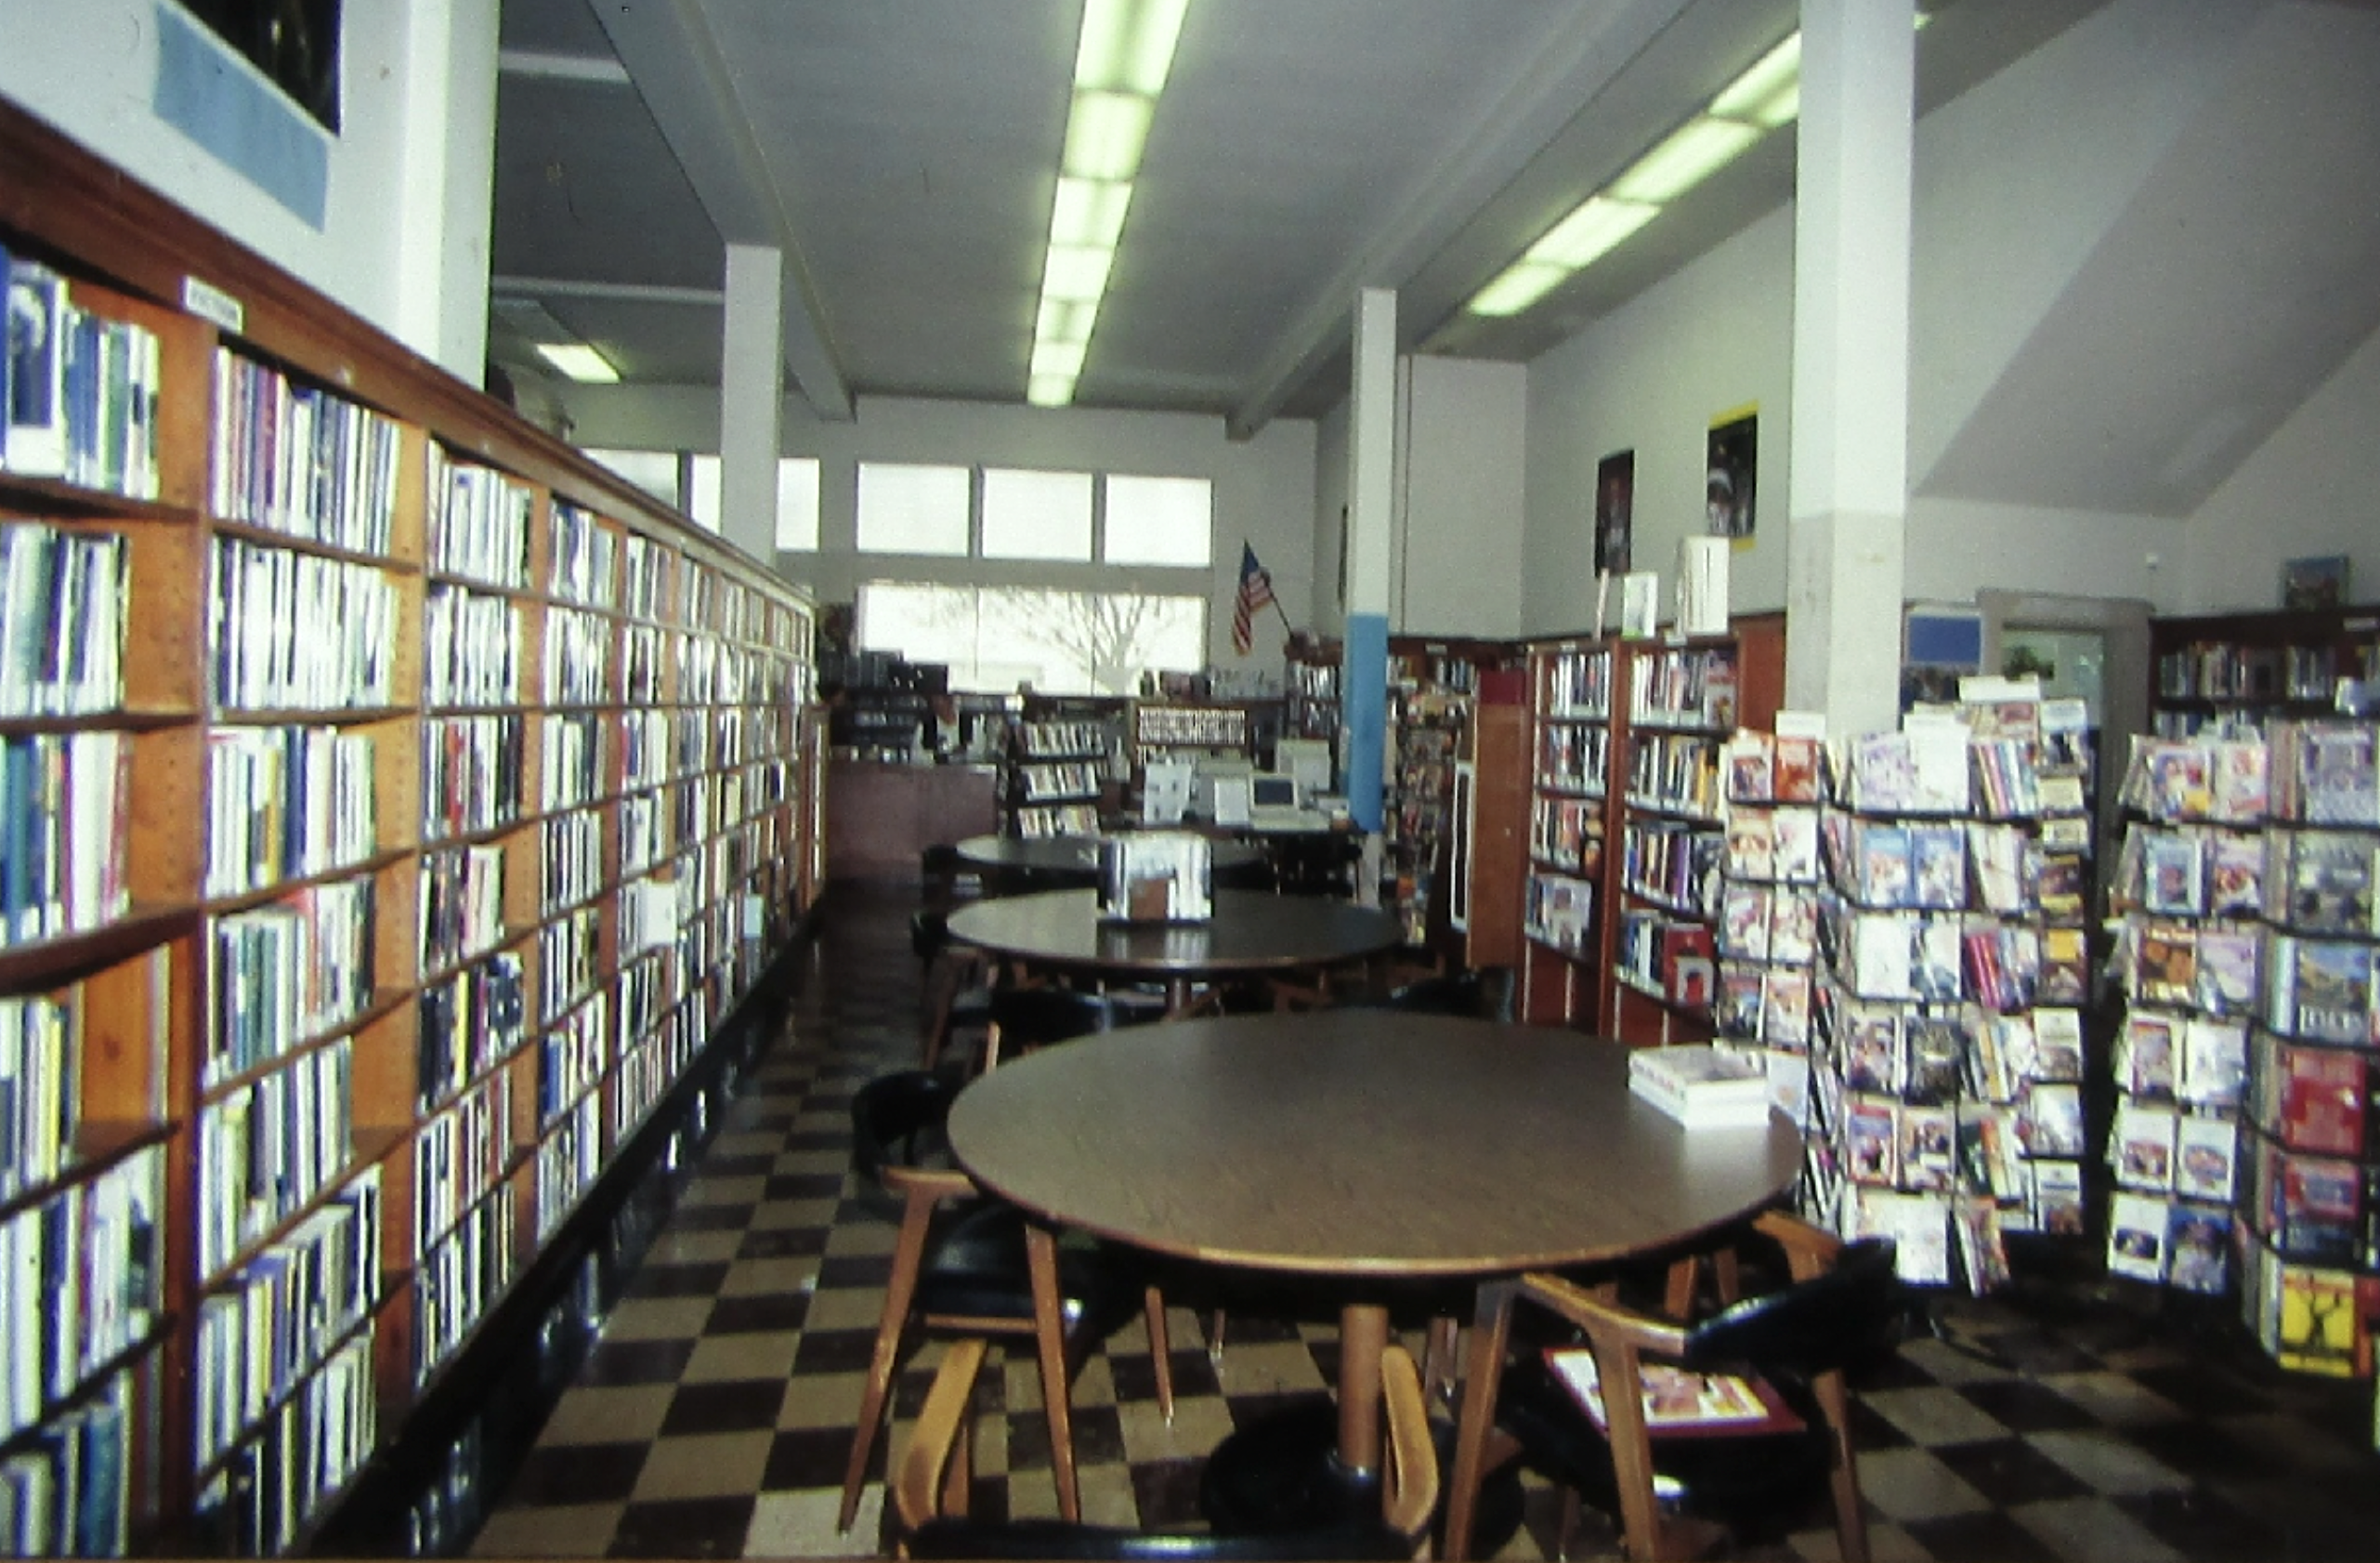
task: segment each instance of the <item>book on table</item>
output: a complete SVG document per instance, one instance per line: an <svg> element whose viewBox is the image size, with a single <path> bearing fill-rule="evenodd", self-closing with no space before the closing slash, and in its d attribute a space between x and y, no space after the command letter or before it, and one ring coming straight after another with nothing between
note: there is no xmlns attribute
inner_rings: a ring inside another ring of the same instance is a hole
<svg viewBox="0 0 2380 1563"><path fill-rule="evenodd" d="M1765 1125L1769 1112L1766 1063L1759 1051L1699 1044L1637 1049L1629 1057L1630 1091L1689 1128Z"/></svg>

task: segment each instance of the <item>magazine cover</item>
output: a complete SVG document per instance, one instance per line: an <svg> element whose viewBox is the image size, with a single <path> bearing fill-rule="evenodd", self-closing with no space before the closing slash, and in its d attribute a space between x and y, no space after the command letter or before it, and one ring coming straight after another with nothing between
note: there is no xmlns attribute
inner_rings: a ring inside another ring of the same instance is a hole
<svg viewBox="0 0 2380 1563"><path fill-rule="evenodd" d="M2118 1102L2110 1139L2109 1154L2118 1184L2125 1189L2160 1193L2171 1189L2173 1179L2173 1155L2176 1135L2176 1117L2173 1110L2126 1098Z"/></svg>
<svg viewBox="0 0 2380 1563"><path fill-rule="evenodd" d="M2137 1097L2170 1097L2176 1094L2177 1080L2175 1030L2185 1021L2158 1014L2136 1011L2127 1016L2124 1031L2119 1034L2116 1065L2117 1077L2128 1093Z"/></svg>
<svg viewBox="0 0 2380 1563"><path fill-rule="evenodd" d="M2032 1182L2033 1220L2035 1229L2054 1235L2081 1236L2087 1230L2080 1162L2071 1160L2031 1159L2027 1163Z"/></svg>
<svg viewBox="0 0 2380 1563"><path fill-rule="evenodd" d="M2196 1016L2187 1022L2176 1095L2191 1106L2216 1110L2229 1110L2238 1107L2246 1073L2247 1034L2244 1023Z"/></svg>
<svg viewBox="0 0 2380 1563"><path fill-rule="evenodd" d="M2081 1014L2073 1008L2037 1008L2032 1016L2035 1053L2032 1074L2037 1079L2060 1082L2078 1082L2084 1077Z"/></svg>
<svg viewBox="0 0 2380 1563"><path fill-rule="evenodd" d="M2256 930L2211 926L2202 927L2198 936L2194 997L2196 1008L2218 1016L2243 1016L2253 1012L2260 941Z"/></svg>
<svg viewBox="0 0 2380 1563"><path fill-rule="evenodd" d="M2228 1205L2233 1194L2237 1125L2229 1118L2190 1113L2182 1115L2177 1123L2174 1185L2177 1192L2190 1198L2217 1201Z"/></svg>
<svg viewBox="0 0 2380 1563"><path fill-rule="evenodd" d="M2200 838L2185 831L2161 830L2145 833L2143 869L2142 903L2148 911L2158 915L2197 917L2205 913L2203 855Z"/></svg>
<svg viewBox="0 0 2380 1563"><path fill-rule="evenodd" d="M2166 1202L2159 1197L2138 1193L2116 1193L2110 1201L2109 1273L2153 1282L2164 1280L2165 1245L2169 1223Z"/></svg>

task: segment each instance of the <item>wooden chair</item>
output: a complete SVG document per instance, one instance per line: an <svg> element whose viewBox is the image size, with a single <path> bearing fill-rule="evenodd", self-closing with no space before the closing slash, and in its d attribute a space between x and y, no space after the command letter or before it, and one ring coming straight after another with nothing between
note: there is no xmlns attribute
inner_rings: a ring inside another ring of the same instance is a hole
<svg viewBox="0 0 2380 1563"><path fill-rule="evenodd" d="M943 1076L901 1070L867 1083L853 1099L854 1162L863 1176L902 1199L902 1217L841 1499L839 1529L848 1529L856 1514L907 1327L914 1317L924 1328L970 1335L1027 1335L1036 1346L1061 1516L1079 1518L1079 1502L1071 1439L1069 1338L1101 1338L1141 1305L1149 1330L1158 1403L1169 1421L1174 1409L1162 1294L1103 1250L1062 1252L1054 1235L1013 1207L983 1194L964 1172L948 1163L943 1127L958 1087Z"/></svg>
<svg viewBox="0 0 2380 1563"><path fill-rule="evenodd" d="M1409 1559L1422 1551L1439 1497L1439 1464L1415 1363L1401 1347L1390 1346L1381 1363L1386 1432L1380 1512L1350 1516L1338 1524L1279 1531L1223 1534L1197 1531L1161 1534L1059 1521L975 1521L966 1517L973 1473L974 1391L989 1343L971 1338L949 1346L890 1482L901 1556L911 1557L1118 1558L1210 1559L1341 1558Z"/></svg>
<svg viewBox="0 0 2380 1563"><path fill-rule="evenodd" d="M983 1031L990 1022L989 992L990 964L978 951L955 945L948 936L947 911L925 907L910 914L910 946L921 961L923 993L920 1067L930 1071L938 1067L954 1033Z"/></svg>
<svg viewBox="0 0 2380 1563"><path fill-rule="evenodd" d="M1628 1554L1641 1562L1691 1556L1713 1521L1737 1521L1789 1510L1823 1486L1831 1491L1839 1544L1846 1563L1865 1563L1869 1553L1842 1370L1888 1344L1904 1307L1888 1240L1849 1245L1791 1216L1772 1212L1756 1219L1755 1228L1782 1246L1793 1281L1780 1290L1738 1302L1692 1326L1630 1310L1611 1297L1550 1275L1533 1274L1482 1288L1469 1357L1450 1485L1445 1556L1466 1557L1479 1491L1488 1467L1520 1452L1621 1520ZM1754 1373L1772 1388L1797 1426L1734 1433L1705 1428L1691 1437L1649 1437L1641 1398L1646 1359L1670 1361L1691 1372ZM1514 1304L1524 1299L1582 1331L1599 1371L1609 1429L1600 1429L1537 1350L1506 1370Z"/></svg>

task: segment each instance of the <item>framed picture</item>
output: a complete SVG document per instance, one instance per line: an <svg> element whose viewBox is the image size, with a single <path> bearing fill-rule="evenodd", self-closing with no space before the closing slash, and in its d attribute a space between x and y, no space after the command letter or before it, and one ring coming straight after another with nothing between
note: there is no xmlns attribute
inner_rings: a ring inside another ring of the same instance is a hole
<svg viewBox="0 0 2380 1563"><path fill-rule="evenodd" d="M1633 451L1629 450L1607 454L1598 463L1595 493L1595 536L1594 565L1598 575L1607 571L1618 576L1628 573L1631 567L1632 532Z"/></svg>
<svg viewBox="0 0 2380 1563"><path fill-rule="evenodd" d="M2348 602L2349 558L2345 554L2296 558L2284 562L2281 576L2282 607L2292 610L2337 608Z"/></svg>
<svg viewBox="0 0 2380 1563"><path fill-rule="evenodd" d="M1757 409L1749 406L1719 414L1711 422L1707 443L1707 535L1724 536L1748 545L1756 533Z"/></svg>

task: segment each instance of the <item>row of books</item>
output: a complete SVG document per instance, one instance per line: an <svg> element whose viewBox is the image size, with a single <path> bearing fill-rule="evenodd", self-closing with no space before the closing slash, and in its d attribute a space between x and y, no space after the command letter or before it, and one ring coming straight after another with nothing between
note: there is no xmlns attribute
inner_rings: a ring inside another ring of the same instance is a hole
<svg viewBox="0 0 2380 1563"><path fill-rule="evenodd" d="M416 1384L425 1384L465 1339L513 1281L517 1254L510 1189L501 1185L468 1209L439 1242L418 1254L413 1282L414 1366Z"/></svg>
<svg viewBox="0 0 2380 1563"><path fill-rule="evenodd" d="M287 1064L201 1106L198 1117L196 1262L200 1276L212 1279L238 1255L346 1174L353 1155L353 1043L343 1036L323 1046L297 1054Z"/></svg>
<svg viewBox="0 0 2380 1563"><path fill-rule="evenodd" d="M1815 808L1731 802L1727 808L1724 871L1731 880L1750 883L1782 883L1798 886L1814 886L1821 878L1820 814Z"/></svg>
<svg viewBox="0 0 2380 1563"><path fill-rule="evenodd" d="M1536 785L1539 788L1601 798L1608 788L1610 733L1607 728L1578 723L1552 722L1541 725L1538 735Z"/></svg>
<svg viewBox="0 0 2380 1563"><path fill-rule="evenodd" d="M1592 914L1596 888L1591 880L1560 873L1532 872L1528 876L1523 927L1528 938L1574 955L1593 954Z"/></svg>
<svg viewBox="0 0 2380 1563"><path fill-rule="evenodd" d="M492 467L455 460L435 440L427 445L426 516L429 570L502 587L520 589L529 584L529 525L536 496L529 486Z"/></svg>
<svg viewBox="0 0 2380 1563"><path fill-rule="evenodd" d="M378 568L219 536L214 539L210 558L210 699L220 708L246 711L363 709L394 703L393 677L399 600L394 582Z"/></svg>
<svg viewBox="0 0 2380 1563"><path fill-rule="evenodd" d="M379 1166L368 1166L197 1305L195 1393L196 1461L203 1468L244 1440L274 1407L289 1399L358 1328L367 1328L380 1294L382 1194Z"/></svg>
<svg viewBox="0 0 2380 1563"><path fill-rule="evenodd" d="M598 908L590 903L547 922L539 931L539 1022L551 1022L577 1005L599 981L601 943Z"/></svg>
<svg viewBox="0 0 2380 1563"><path fill-rule="evenodd" d="M621 578L619 607L632 619L649 622L679 619L673 598L676 557L673 551L652 539L631 533L622 535L621 543Z"/></svg>
<svg viewBox="0 0 2380 1563"><path fill-rule="evenodd" d="M524 734L526 718L519 712L496 715L430 716L422 720L422 834L427 843L489 831L512 822L520 816L526 761ZM543 729L549 764L558 758L567 765L568 754L555 755L555 718L549 717Z"/></svg>
<svg viewBox="0 0 2380 1563"><path fill-rule="evenodd" d="M2152 1104L2173 1102L2203 1111L2230 1113L2239 1106L2248 1071L2248 1027L2242 1021L2207 1013L2164 1012L2137 1008L2128 1011L2114 1041L2110 1070L2119 1089L2135 1101Z"/></svg>
<svg viewBox="0 0 2380 1563"><path fill-rule="evenodd" d="M1249 714L1244 707L1230 705L1208 706L1183 706L1144 703L1134 706L1134 732L1136 745L1185 746L1235 749L1245 747Z"/></svg>
<svg viewBox="0 0 2380 1563"><path fill-rule="evenodd" d="M1601 866L1602 841L1602 811L1594 800L1567 796L1537 795L1532 801L1530 854L1537 861L1576 873L1591 874Z"/></svg>
<svg viewBox="0 0 2380 1563"><path fill-rule="evenodd" d="M1732 647L1668 649L1637 655L1630 663L1629 718L1632 726L1698 728L1725 733L1736 727L1736 658Z"/></svg>
<svg viewBox="0 0 2380 1563"><path fill-rule="evenodd" d="M0 1462L0 1547L14 1556L123 1556L128 1549L131 1486L137 1420L132 1413L134 1373L116 1373L90 1398L55 1418Z"/></svg>
<svg viewBox="0 0 2380 1563"><path fill-rule="evenodd" d="M1622 881L1628 892L1654 900L1671 910L1700 918L1714 918L1719 911L1724 837L1719 831L1660 819L1630 819L1622 832Z"/></svg>
<svg viewBox="0 0 2380 1563"><path fill-rule="evenodd" d="M87 309L76 301L71 282L48 267L0 248L0 276L7 283L9 326L5 358L0 363L0 470L146 500L158 493L156 413L162 380L161 344L148 328Z"/></svg>
<svg viewBox="0 0 2380 1563"><path fill-rule="evenodd" d="M523 1041L526 1018L525 974L520 955L504 950L475 962L445 979L425 987L419 997L416 1113L426 1114L518 1049Z"/></svg>
<svg viewBox="0 0 2380 1563"><path fill-rule="evenodd" d="M616 806L615 818L618 822L620 871L622 877L647 873L673 851L675 846L670 813L659 793L646 792L624 796Z"/></svg>
<svg viewBox="0 0 2380 1563"><path fill-rule="evenodd" d="M77 1392L85 1380L150 1335L158 1313L163 1256L159 1224L163 1200L163 1149L151 1146L0 1220L0 1442L45 1420L45 1413Z"/></svg>
<svg viewBox="0 0 2380 1563"><path fill-rule="evenodd" d="M621 644L621 698L630 707L651 705L663 697L663 670L670 661L670 643L663 631L651 624L632 623L622 633Z"/></svg>
<svg viewBox="0 0 2380 1563"><path fill-rule="evenodd" d="M220 346L215 353L213 446L210 466L210 509L219 518L360 553L384 556L390 553L402 440L399 425L378 412L319 387L296 382L275 367Z"/></svg>
<svg viewBox="0 0 2380 1563"><path fill-rule="evenodd" d="M1615 972L1624 984L1680 1008L1707 1011L1713 1004L1716 975L1711 930L1706 923L1674 917L1658 910L1633 909L1621 913L1615 943Z"/></svg>
<svg viewBox="0 0 2380 1563"><path fill-rule="evenodd" d="M540 825L541 857L541 915L550 916L564 909L577 906L599 893L608 877L603 847L602 816L594 810L579 809L548 817Z"/></svg>
<svg viewBox="0 0 2380 1563"><path fill-rule="evenodd" d="M608 990L598 990L541 1033L538 1077L538 1116L541 1128L548 1125L577 1104L599 1081L609 1059L611 1008Z"/></svg>
<svg viewBox="0 0 2380 1563"><path fill-rule="evenodd" d="M1609 648L1562 648L1550 654L1542 665L1539 706L1542 716L1602 720L1608 717L1611 708L1613 656Z"/></svg>
<svg viewBox="0 0 2380 1563"><path fill-rule="evenodd" d="M2328 645L2256 646L2227 641L2200 640L2164 653L2157 659L2157 691L2162 698L2254 703L2327 702L2339 671L2335 650Z"/></svg>
<svg viewBox="0 0 2380 1563"><path fill-rule="evenodd" d="M1077 801L1036 806L1014 816L1017 834L1024 840L1098 834L1100 824L1097 807L1092 802Z"/></svg>
<svg viewBox="0 0 2380 1563"><path fill-rule="evenodd" d="M58 994L0 997L0 1202L11 1200L57 1177L71 1159L80 1117L76 1070L83 1052L84 993L79 984Z"/></svg>
<svg viewBox="0 0 2380 1563"><path fill-rule="evenodd" d="M422 1123L414 1144L413 1253L428 1254L503 1176L511 1154L512 1074L497 1070Z"/></svg>
<svg viewBox="0 0 2380 1563"><path fill-rule="evenodd" d="M547 589L556 598L598 609L610 609L617 596L617 545L614 532L593 513L557 495L549 502L547 530Z"/></svg>
<svg viewBox="0 0 2380 1563"><path fill-rule="evenodd" d="M236 1482L227 1468L200 1494L199 1516L221 1532L219 1542L226 1552L259 1556L289 1553L332 1497L344 1491L378 1448L378 1404L371 1329L354 1335L265 1418L237 1459L243 1478Z"/></svg>
<svg viewBox="0 0 2380 1563"><path fill-rule="evenodd" d="M1867 911L1824 896L1820 901L1820 937L1838 982L1853 998L1875 1001L1945 1004L1987 1000L2001 1010L2080 1002L2088 983L2087 954L2078 930L2044 929L2021 921L2007 922L1981 913Z"/></svg>
<svg viewBox="0 0 2380 1563"><path fill-rule="evenodd" d="M600 1101L594 1093L584 1093L545 1124L536 1155L534 1194L538 1237L541 1244L551 1239L591 1188L601 1165Z"/></svg>
<svg viewBox="0 0 2380 1563"><path fill-rule="evenodd" d="M1025 764L1014 768L1013 775L1020 802L1027 803L1069 801L1097 795L1101 786L1100 767L1087 761Z"/></svg>
<svg viewBox="0 0 2380 1563"><path fill-rule="evenodd" d="M1833 888L1853 905L1867 910L1960 911L1968 906L1968 825L1961 821L1902 823L1830 811L1822 829Z"/></svg>
<svg viewBox="0 0 2380 1563"><path fill-rule="evenodd" d="M371 859L378 847L374 739L371 734L329 727L219 728L206 734L209 821L205 845L204 894L211 899L239 895L291 879L319 876Z"/></svg>
<svg viewBox="0 0 2380 1563"><path fill-rule="evenodd" d="M661 1011L646 1032L622 1031L623 1046L612 1095L612 1141L616 1146L634 1135L690 1061L700 1038L707 1033L689 1007L699 1004L700 995L693 992ZM634 1033L646 1038L629 1046L624 1039Z"/></svg>
<svg viewBox="0 0 2380 1563"><path fill-rule="evenodd" d="M633 792L659 785L674 773L671 768L673 731L676 730L674 715L667 709L633 709L622 714L623 791Z"/></svg>
<svg viewBox="0 0 2380 1563"><path fill-rule="evenodd" d="M2269 812L2274 820L2317 825L2380 827L2380 726L2370 722L2327 721L2276 724L2269 736L2271 783Z"/></svg>
<svg viewBox="0 0 2380 1563"><path fill-rule="evenodd" d="M1795 1053L1805 1052L1810 1043L1816 986L1811 970L1804 966L1768 965L1722 958L1719 963L1714 1024L1720 1037Z"/></svg>
<svg viewBox="0 0 2380 1563"><path fill-rule="evenodd" d="M1632 806L1681 813L1710 822L1719 819L1721 793L1718 741L1707 735L1654 731L1641 736L1630 745L1628 799Z"/></svg>
<svg viewBox="0 0 2380 1563"><path fill-rule="evenodd" d="M441 707L490 707L514 705L521 699L520 666L525 622L517 603L506 597L440 584L427 590L420 644L422 662L422 699L425 704Z"/></svg>
<svg viewBox="0 0 2380 1563"><path fill-rule="evenodd" d="M503 942L505 930L504 900L505 867L503 847L496 845L479 845L432 851L422 856L418 879L418 946L422 973L440 973Z"/></svg>
<svg viewBox="0 0 2380 1563"><path fill-rule="evenodd" d="M94 929L124 914L131 903L126 875L126 826L131 798L131 736L110 729L0 737L0 949Z"/></svg>
<svg viewBox="0 0 2380 1563"><path fill-rule="evenodd" d="M1105 723L1092 721L1018 721L1009 728L1011 743L1015 752L1029 759L1053 759L1084 756L1104 756L1108 751L1108 729Z"/></svg>
<svg viewBox="0 0 2380 1563"><path fill-rule="evenodd" d="M2238 1126L2228 1114L2197 1112L2134 1097L2120 1098L2112 1122L2106 1156L2118 1189L2229 1203L2234 1195Z"/></svg>
<svg viewBox="0 0 2380 1563"><path fill-rule="evenodd" d="M314 1037L360 1015L373 995L373 886L365 879L313 885L262 907L212 920L208 929L208 1020L199 1084L203 1091L286 1056Z"/></svg>
<svg viewBox="0 0 2380 1563"><path fill-rule="evenodd" d="M75 716L108 713L121 708L124 696L123 652L131 548L124 535L24 521L0 526L0 717Z"/></svg>
<svg viewBox="0 0 2380 1563"><path fill-rule="evenodd" d="M2189 742L2144 737L2135 738L2118 798L2123 807L2149 819L2172 822L2197 821L2242 824L2260 823L2270 808L2271 794L2269 751L2261 738L2208 737Z"/></svg>
<svg viewBox="0 0 2380 1563"><path fill-rule="evenodd" d="M544 661L542 695L547 706L599 705L611 700L611 660L617 627L610 619L595 613L555 607L544 613L543 627Z"/></svg>

